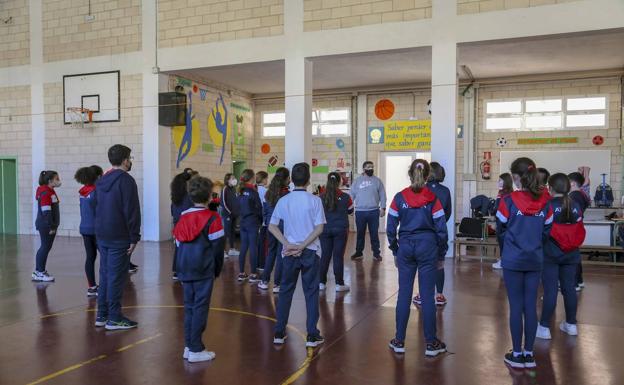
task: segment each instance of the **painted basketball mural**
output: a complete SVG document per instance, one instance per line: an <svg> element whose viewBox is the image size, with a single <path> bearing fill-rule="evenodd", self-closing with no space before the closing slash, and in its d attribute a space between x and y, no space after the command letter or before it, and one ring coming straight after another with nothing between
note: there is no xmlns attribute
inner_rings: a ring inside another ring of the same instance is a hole
<svg viewBox="0 0 624 385"><path fill-rule="evenodd" d="M224 101L223 97L220 93L219 96L215 103L215 105L211 112L207 122L208 133L211 140L216 146L221 148L220 165L222 165L226 145L231 129L231 122L228 115L228 110Z"/></svg>
<svg viewBox="0 0 624 385"><path fill-rule="evenodd" d="M375 113L376 117L380 120L387 120L391 118L394 114L395 110L395 106L393 102L387 99L381 99L376 103L375 108Z"/></svg>

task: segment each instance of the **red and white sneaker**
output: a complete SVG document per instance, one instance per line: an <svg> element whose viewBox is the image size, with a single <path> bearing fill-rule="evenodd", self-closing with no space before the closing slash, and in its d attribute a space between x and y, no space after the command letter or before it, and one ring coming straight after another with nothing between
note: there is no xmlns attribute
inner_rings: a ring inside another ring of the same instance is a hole
<svg viewBox="0 0 624 385"><path fill-rule="evenodd" d="M443 294L437 294L435 298L435 304L439 306L445 305L447 302L447 300Z"/></svg>

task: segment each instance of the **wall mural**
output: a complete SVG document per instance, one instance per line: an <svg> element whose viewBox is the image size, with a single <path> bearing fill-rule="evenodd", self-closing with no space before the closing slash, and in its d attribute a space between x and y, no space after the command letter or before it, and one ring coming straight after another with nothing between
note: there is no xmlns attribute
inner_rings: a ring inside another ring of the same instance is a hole
<svg viewBox="0 0 624 385"><path fill-rule="evenodd" d="M176 167L179 168L180 162L196 153L200 143L200 127L198 122L193 114L192 103L192 92L188 91L188 99L186 119L186 126L174 126L172 130L173 138L175 144L178 149L177 161L176 162Z"/></svg>
<svg viewBox="0 0 624 385"><path fill-rule="evenodd" d="M228 135L231 129L231 123L229 119L228 110L223 98L222 94L219 93L219 95L211 112L207 122L208 132L212 141L216 146L221 148L221 153L219 165L223 165L223 160L226 144L228 139Z"/></svg>

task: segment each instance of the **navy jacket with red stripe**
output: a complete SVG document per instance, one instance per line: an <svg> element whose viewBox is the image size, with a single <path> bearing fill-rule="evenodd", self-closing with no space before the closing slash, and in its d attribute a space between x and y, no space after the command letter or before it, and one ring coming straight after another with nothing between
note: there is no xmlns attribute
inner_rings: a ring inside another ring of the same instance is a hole
<svg viewBox="0 0 624 385"><path fill-rule="evenodd" d="M223 265L224 251L224 232L221 217L216 213L204 207L194 207L183 212L173 231L174 238L178 247L177 253L176 272L180 281L192 281L208 279L216 277L220 274Z"/></svg>
<svg viewBox="0 0 624 385"><path fill-rule="evenodd" d="M341 190L338 190L336 194L336 204L333 211L329 211L324 207L326 222L327 222L324 227L324 232L333 229L345 229L349 227L349 222L348 215L352 214L354 210L354 204L349 194L345 193ZM322 201L324 198L325 192L320 195Z"/></svg>
<svg viewBox="0 0 624 385"><path fill-rule="evenodd" d="M95 210L96 206L95 191L95 185L85 185L79 190L80 198L80 208L81 220L79 230L81 235L95 235Z"/></svg>
<svg viewBox="0 0 624 385"><path fill-rule="evenodd" d="M39 186L36 192L36 199L38 203L38 211L35 224L38 231L48 232L57 229L60 223L59 200L57 195L54 189L46 185Z"/></svg>
<svg viewBox="0 0 624 385"><path fill-rule="evenodd" d="M437 255L442 256L446 254L448 247L448 235L444 210L439 200L433 192L426 187L417 193L409 187L395 195L388 212L387 227L387 235L391 251L396 254L400 240L426 240L437 242L439 250ZM397 236L397 227L398 229L398 239Z"/></svg>
<svg viewBox="0 0 624 385"><path fill-rule="evenodd" d="M240 211L240 227L258 227L262 224L263 218L263 206L256 188L252 185L245 185L242 189L240 195L238 196L238 200Z"/></svg>
<svg viewBox="0 0 624 385"><path fill-rule="evenodd" d="M500 223L500 235L503 241L502 268L519 271L538 271L542 269L544 257L543 243L548 239L553 220L553 210L549 200L549 194L543 193L536 201L528 191L516 191L502 198L499 204L496 216Z"/></svg>
<svg viewBox="0 0 624 385"><path fill-rule="evenodd" d="M580 251L578 246L571 250L563 250L572 243L582 244L585 238L585 231L583 223L583 210L573 199L571 209L572 219L571 223L564 223L562 216L562 198L556 197L550 201L554 213L553 224L550 235L544 245L544 258L546 262L562 264L575 264L581 261Z"/></svg>

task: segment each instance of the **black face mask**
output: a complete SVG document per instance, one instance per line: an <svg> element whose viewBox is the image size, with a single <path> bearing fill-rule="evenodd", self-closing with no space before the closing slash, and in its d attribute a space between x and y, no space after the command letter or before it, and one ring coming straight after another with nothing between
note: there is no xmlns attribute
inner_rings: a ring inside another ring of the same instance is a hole
<svg viewBox="0 0 624 385"><path fill-rule="evenodd" d="M370 177L373 176L374 172L374 170L370 169L366 169L368 170L364 170L365 174Z"/></svg>

